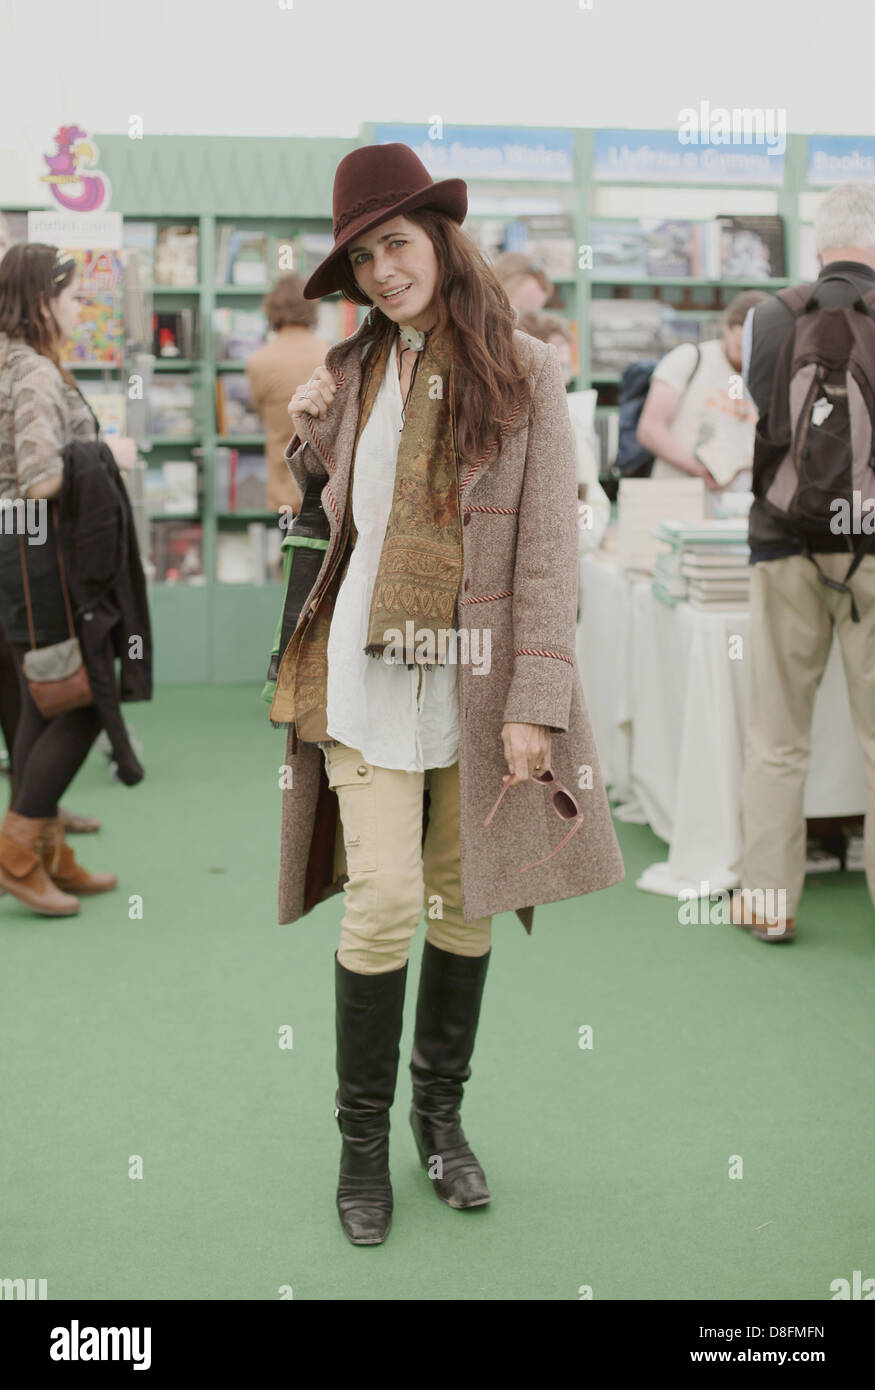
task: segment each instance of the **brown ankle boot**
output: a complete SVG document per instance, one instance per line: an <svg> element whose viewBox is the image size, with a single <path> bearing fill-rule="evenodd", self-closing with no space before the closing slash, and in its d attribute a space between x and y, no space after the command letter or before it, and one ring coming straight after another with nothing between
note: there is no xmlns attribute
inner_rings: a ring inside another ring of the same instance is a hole
<svg viewBox="0 0 875 1390"><path fill-rule="evenodd" d="M41 855L42 840L48 818L25 817L8 810L0 827L0 886L39 914L53 916L74 915L80 911L80 903L77 897L66 893L53 883L42 862Z"/></svg>
<svg viewBox="0 0 875 1390"><path fill-rule="evenodd" d="M76 861L71 847L66 843L62 817L59 815L46 821L42 837L42 852L43 864L53 883L64 892L79 894L92 894L111 890L118 886L118 877L109 873L92 874Z"/></svg>

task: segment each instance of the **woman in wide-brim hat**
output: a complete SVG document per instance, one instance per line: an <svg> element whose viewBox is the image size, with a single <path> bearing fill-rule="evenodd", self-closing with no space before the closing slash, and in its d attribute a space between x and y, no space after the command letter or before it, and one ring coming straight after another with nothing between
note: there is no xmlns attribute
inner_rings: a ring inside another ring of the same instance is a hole
<svg viewBox="0 0 875 1390"><path fill-rule="evenodd" d="M302 489L317 474L332 533L321 570L281 659L271 719L289 726L290 750L318 743L338 806L345 910L335 964L338 1087L335 1112L343 1139L337 1204L344 1232L354 1244L379 1244L389 1231L393 1206L388 1157L389 1111L395 1093L410 942L425 904L427 924L416 1010L411 1123L419 1156L439 1199L460 1210L490 1202L485 1176L460 1127L460 1105L473 1048L491 947L492 907L551 901L620 880L623 866L600 785L594 817L598 835L568 868L562 852L583 821L576 797L552 778L551 733L575 733L568 759L595 761L576 724L582 705L574 659L577 589L577 501L571 429L556 350L516 331L514 311L490 266L461 228L467 209L466 186L460 178L435 182L408 146L390 144L357 149L339 164L334 185L334 247L304 287L307 298L334 292L371 309L367 319L294 394L288 409L297 431L284 456ZM304 852L281 861L281 881L289 866L301 891L286 920L293 920L317 902L330 847L319 846L311 763L284 794L283 829ZM468 832L497 794L502 802L482 864L471 866ZM475 621L492 658L474 670ZM525 804L504 791L534 779Z"/></svg>

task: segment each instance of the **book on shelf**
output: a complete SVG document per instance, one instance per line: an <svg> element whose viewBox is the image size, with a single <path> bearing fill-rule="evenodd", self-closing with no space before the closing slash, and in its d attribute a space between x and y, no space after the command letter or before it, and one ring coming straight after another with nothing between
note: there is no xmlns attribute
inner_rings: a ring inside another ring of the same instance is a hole
<svg viewBox="0 0 875 1390"><path fill-rule="evenodd" d="M247 285L262 286L268 283L270 276L269 238L265 231L242 229L222 224L216 232L215 281L217 285Z"/></svg>
<svg viewBox="0 0 875 1390"><path fill-rule="evenodd" d="M575 278L577 273L576 243L572 216L564 211L551 214L523 215L514 218L487 217L472 219L464 230L484 256L493 261L503 252L519 252L527 255L549 276L556 279Z"/></svg>
<svg viewBox="0 0 875 1390"><path fill-rule="evenodd" d="M355 332L358 322L357 306L344 299L323 299L318 302L317 319L315 327L316 335L333 344L341 341Z"/></svg>
<svg viewBox="0 0 875 1390"><path fill-rule="evenodd" d="M743 216L721 216L701 222L688 219L600 219L589 223L589 243L592 249L591 281L612 282L640 279L669 280L687 278L756 280L786 276L783 218L774 214Z"/></svg>
<svg viewBox="0 0 875 1390"><path fill-rule="evenodd" d="M151 437L170 436L186 436L198 433L198 424L196 410L196 379L190 375L183 374L177 375L161 373L153 376L147 396L147 430Z"/></svg>
<svg viewBox="0 0 875 1390"><path fill-rule="evenodd" d="M753 282L774 277L785 277L786 270L783 219L776 215L754 216L723 216L716 219L719 251L719 278L738 279Z"/></svg>
<svg viewBox="0 0 875 1390"><path fill-rule="evenodd" d="M153 335L152 350L154 355L162 359L182 358L187 360L196 359L199 355L197 327L197 312L194 308L170 311L157 311L153 313Z"/></svg>
<svg viewBox="0 0 875 1390"><path fill-rule="evenodd" d="M117 382L104 382L83 379L79 383L79 388L97 417L102 437L113 433L123 437L127 434L126 423L126 408L127 400L125 392Z"/></svg>
<svg viewBox="0 0 875 1390"><path fill-rule="evenodd" d="M702 277L707 275L706 258L707 244L704 224L682 219L660 220L611 219L591 222L589 229L589 243L592 249L591 279L595 281L620 279Z"/></svg>
<svg viewBox="0 0 875 1390"><path fill-rule="evenodd" d="M244 361L265 343L267 335L267 321L262 311L225 307L213 308L212 325L216 346L217 361Z"/></svg>
<svg viewBox="0 0 875 1390"><path fill-rule="evenodd" d="M151 524L151 557L154 568L155 582L185 582L198 585L206 583L203 565L203 525L199 522L165 521L153 522Z"/></svg>
<svg viewBox="0 0 875 1390"><path fill-rule="evenodd" d="M267 467L265 453L252 450L248 451L219 445L214 451L213 468L213 493L215 510L220 513L230 513L247 510L267 511Z"/></svg>
<svg viewBox="0 0 875 1390"><path fill-rule="evenodd" d="M198 483L198 464L190 459L179 460L166 460L158 467L148 467L145 477L145 497L148 513L181 514L199 512Z"/></svg>
<svg viewBox="0 0 875 1390"><path fill-rule="evenodd" d="M281 535L279 527L273 523L251 522L243 528L237 526L219 531L217 537L217 578L219 582L261 585L282 578Z"/></svg>
<svg viewBox="0 0 875 1390"><path fill-rule="evenodd" d="M244 373L224 373L216 376L216 428L219 436L262 433L264 427L261 418L252 404L249 380Z"/></svg>
<svg viewBox="0 0 875 1390"><path fill-rule="evenodd" d="M77 247L69 249L76 262L79 275L79 313L77 323L61 352L61 361L65 366L86 365L120 366L123 358L124 342L123 306L124 302L124 271L121 250L106 247L90 250Z"/></svg>
<svg viewBox="0 0 875 1390"><path fill-rule="evenodd" d="M307 231L300 232L290 239L293 257L293 269L307 279L331 251L334 245L333 235L329 232L319 232Z"/></svg>
<svg viewBox="0 0 875 1390"><path fill-rule="evenodd" d="M157 226L155 245L154 283L158 286L185 288L198 284L199 230L198 225Z"/></svg>
<svg viewBox="0 0 875 1390"><path fill-rule="evenodd" d="M157 238L157 227L154 222L134 220L125 220L123 224L123 255L126 268L130 262L136 260L139 273L139 283L142 288L151 288L155 282L155 269Z"/></svg>
<svg viewBox="0 0 875 1390"><path fill-rule="evenodd" d="M721 334L719 317L678 310L673 306L654 299L620 299L592 298L589 307L591 344L590 371L592 375L622 373L632 362L644 359L658 360L673 348L684 342L700 343Z"/></svg>

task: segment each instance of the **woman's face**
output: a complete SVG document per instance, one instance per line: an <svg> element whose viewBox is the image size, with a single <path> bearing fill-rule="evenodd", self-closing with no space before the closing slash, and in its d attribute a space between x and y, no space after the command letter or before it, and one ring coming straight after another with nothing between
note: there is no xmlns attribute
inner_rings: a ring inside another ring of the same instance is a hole
<svg viewBox="0 0 875 1390"><path fill-rule="evenodd" d="M400 216L388 220L355 239L347 251L357 284L391 321L423 331L431 327L436 317L436 296L439 274L439 267L433 243L423 229L407 218Z"/></svg>
<svg viewBox="0 0 875 1390"><path fill-rule="evenodd" d="M71 336L79 319L80 304L79 303L80 276L77 272L68 285L50 301L50 310L45 309L44 314L50 327L53 327L51 314L57 322L60 341L64 342Z"/></svg>

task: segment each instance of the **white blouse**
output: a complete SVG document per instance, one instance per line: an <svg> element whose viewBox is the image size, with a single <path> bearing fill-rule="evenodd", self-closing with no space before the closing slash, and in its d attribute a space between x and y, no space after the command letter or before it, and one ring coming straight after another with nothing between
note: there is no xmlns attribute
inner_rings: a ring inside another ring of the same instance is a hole
<svg viewBox="0 0 875 1390"><path fill-rule="evenodd" d="M458 758L459 736L457 666L452 662L429 669L371 658L364 653L372 595L391 509L402 424L402 400L396 352L394 345L368 421L360 437L353 472L352 508L358 536L332 613L327 650L327 729L329 737L359 750L367 762L377 766L411 772L452 765Z"/></svg>

